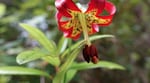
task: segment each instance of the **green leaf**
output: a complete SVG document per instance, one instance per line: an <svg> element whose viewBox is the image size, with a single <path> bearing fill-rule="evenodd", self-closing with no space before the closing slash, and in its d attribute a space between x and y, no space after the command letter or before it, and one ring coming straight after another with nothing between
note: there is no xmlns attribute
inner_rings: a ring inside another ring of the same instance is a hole
<svg viewBox="0 0 150 83"><path fill-rule="evenodd" d="M42 59L57 67L60 65L60 61L59 57L55 57L47 56L46 57L42 57Z"/></svg>
<svg viewBox="0 0 150 83"><path fill-rule="evenodd" d="M16 59L17 63L22 64L29 62L34 60L39 59L42 57L47 56L49 53L47 51L39 49L33 49L35 50L26 51L19 54Z"/></svg>
<svg viewBox="0 0 150 83"><path fill-rule="evenodd" d="M71 45L73 46L65 50L61 57L62 58L64 58L67 54L68 52L73 50L79 47L79 46L83 47L81 46L85 45L85 41L83 40L82 40L77 43L73 45ZM111 38L115 36L112 35L94 35L96 36L91 36L89 39L92 41L99 39L110 37L111 37Z"/></svg>
<svg viewBox="0 0 150 83"><path fill-rule="evenodd" d="M71 69L72 70L68 70L66 73L66 74L65 82L63 83L69 83L69 81L71 81L76 74L77 72L77 70Z"/></svg>
<svg viewBox="0 0 150 83"><path fill-rule="evenodd" d="M40 70L28 68L15 66L7 66L5 67L0 67L0 74L3 75L33 75L44 76L49 78L51 76L45 72L44 72Z"/></svg>
<svg viewBox="0 0 150 83"><path fill-rule="evenodd" d="M72 64L75 59L79 53L81 49L81 47L79 47L75 49L67 58L67 59L64 64L60 67L60 71L66 71Z"/></svg>
<svg viewBox="0 0 150 83"><path fill-rule="evenodd" d="M6 8L6 6L4 4L0 3L0 17L1 17L5 14Z"/></svg>
<svg viewBox="0 0 150 83"><path fill-rule="evenodd" d="M99 39L111 37L110 38L116 37L112 35L93 35L95 36L91 36L90 39L91 41Z"/></svg>
<svg viewBox="0 0 150 83"><path fill-rule="evenodd" d="M75 49L70 55L71 56L68 56L67 60L65 62L60 68L59 72L58 72L53 80L53 83L63 83L64 81L65 74L66 72L72 64L74 60L77 56L81 49L81 47L79 47Z"/></svg>
<svg viewBox="0 0 150 83"><path fill-rule="evenodd" d="M58 52L59 54L63 52L66 48L68 43L68 39L63 36L59 41L58 46Z"/></svg>
<svg viewBox="0 0 150 83"><path fill-rule="evenodd" d="M61 72L59 71L54 78L52 83L64 83L64 79L65 75L66 72L62 71Z"/></svg>
<svg viewBox="0 0 150 83"><path fill-rule="evenodd" d="M122 66L118 64L112 62L106 61L100 61L96 64L84 62L80 63L74 63L70 68L70 69L81 70L90 69L97 68L101 68L114 69L124 70L125 68Z"/></svg>
<svg viewBox="0 0 150 83"><path fill-rule="evenodd" d="M44 48L50 52L51 52L52 55L54 51L55 53L56 51L56 47L55 43L51 40L47 40L49 39L47 38L46 37L38 28L30 26L30 25L22 23L20 23L20 27L21 25L22 27L23 28L30 33L30 35L40 43ZM54 53L54 55L55 55L55 54Z"/></svg>

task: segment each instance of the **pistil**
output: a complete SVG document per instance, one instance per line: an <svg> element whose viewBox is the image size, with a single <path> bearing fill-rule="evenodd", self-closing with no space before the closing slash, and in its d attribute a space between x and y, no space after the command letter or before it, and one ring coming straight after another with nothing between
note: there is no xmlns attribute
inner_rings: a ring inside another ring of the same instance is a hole
<svg viewBox="0 0 150 83"><path fill-rule="evenodd" d="M85 17L85 14L83 13L79 13L78 16L80 23L82 27L84 38L86 42L86 43L89 47L91 44L90 40L89 39L88 33L88 29Z"/></svg>

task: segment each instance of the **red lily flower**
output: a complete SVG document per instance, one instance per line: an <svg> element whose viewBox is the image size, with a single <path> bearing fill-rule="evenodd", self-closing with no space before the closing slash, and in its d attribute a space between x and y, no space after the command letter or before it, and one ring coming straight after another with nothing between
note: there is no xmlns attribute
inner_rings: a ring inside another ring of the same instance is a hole
<svg viewBox="0 0 150 83"><path fill-rule="evenodd" d="M55 3L56 7L58 11L56 15L59 27L60 30L63 31L65 36L74 39L78 39L82 31L85 33L87 32L87 34L92 34L99 31L98 25L99 26L106 26L110 24L112 20L114 13L115 15L116 10L115 6L110 2L109 2L106 0L90 0L89 4L88 2L88 7L86 11L84 12L78 8L72 0L56 0ZM103 16L101 15L104 10L109 13L108 14L108 15Z"/></svg>

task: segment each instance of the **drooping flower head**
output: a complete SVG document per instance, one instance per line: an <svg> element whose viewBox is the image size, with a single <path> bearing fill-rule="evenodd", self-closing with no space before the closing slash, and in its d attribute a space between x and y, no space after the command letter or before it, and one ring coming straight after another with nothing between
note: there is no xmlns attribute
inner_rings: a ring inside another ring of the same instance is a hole
<svg viewBox="0 0 150 83"><path fill-rule="evenodd" d="M86 11L84 11L80 10L72 0L56 0L55 3L56 7L58 11L56 15L59 27L59 29L63 32L65 36L74 39L78 39L81 33L84 29L82 28L86 28L88 33L88 34L92 34L99 31L98 25L99 26L105 26L110 24L112 20L112 18L116 10L115 6L111 3L106 0L90 0L89 4L88 2L88 7ZM101 15L103 11L109 12L108 13L108 15L103 16ZM62 18L64 17L68 18L67 20L63 20Z"/></svg>

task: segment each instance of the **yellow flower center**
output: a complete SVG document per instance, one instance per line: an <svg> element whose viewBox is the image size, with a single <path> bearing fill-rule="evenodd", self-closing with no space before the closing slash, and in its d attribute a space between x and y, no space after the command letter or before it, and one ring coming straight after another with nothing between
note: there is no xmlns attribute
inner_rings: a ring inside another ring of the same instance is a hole
<svg viewBox="0 0 150 83"><path fill-rule="evenodd" d="M95 24L106 24L111 21L109 20L111 19L104 19L96 17L96 14L97 10L95 9L92 10L86 13L84 13L76 11L68 10L68 11L72 17L72 18L68 20L69 21L62 25L63 28L68 29L72 28L73 29L72 32L71 36L74 37L80 34L82 30L86 41L88 40L88 34L92 34L93 32L92 25ZM89 44L90 44L90 42L86 42Z"/></svg>

